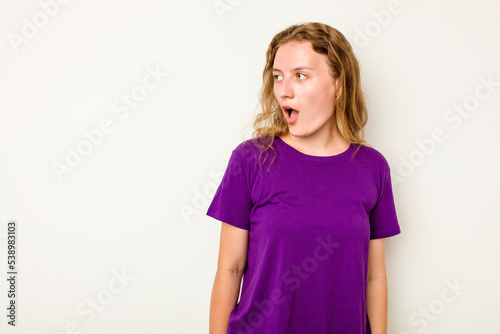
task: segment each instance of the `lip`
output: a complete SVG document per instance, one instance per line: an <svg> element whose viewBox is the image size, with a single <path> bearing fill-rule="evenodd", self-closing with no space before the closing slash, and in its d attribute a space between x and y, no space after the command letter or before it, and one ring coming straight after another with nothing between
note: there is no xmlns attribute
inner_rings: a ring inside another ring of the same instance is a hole
<svg viewBox="0 0 500 334"><path fill-rule="evenodd" d="M288 124L292 124L296 122L299 116L299 115L296 116L292 118L290 118L287 110L285 109L290 108L295 110L297 110L292 107L288 105L284 105L283 104L282 109L285 115L286 120Z"/></svg>
<svg viewBox="0 0 500 334"><path fill-rule="evenodd" d="M297 111L299 111L291 106L287 105L282 105L282 109L285 114L288 115L287 107L288 108L293 109Z"/></svg>

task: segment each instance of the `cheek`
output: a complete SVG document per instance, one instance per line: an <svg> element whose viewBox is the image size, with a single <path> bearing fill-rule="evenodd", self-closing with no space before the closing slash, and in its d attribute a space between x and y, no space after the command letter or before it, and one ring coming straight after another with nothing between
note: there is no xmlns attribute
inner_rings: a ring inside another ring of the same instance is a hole
<svg viewBox="0 0 500 334"><path fill-rule="evenodd" d="M323 115L326 117L334 112L334 96L331 90L325 89L319 89L312 92L308 96L309 105L313 107L319 115Z"/></svg>
<svg viewBox="0 0 500 334"><path fill-rule="evenodd" d="M335 89L330 85L325 85L318 90L318 96L319 94L322 98L317 100L321 101L321 105L328 106L332 106L334 105L335 97Z"/></svg>
<svg viewBox="0 0 500 334"><path fill-rule="evenodd" d="M323 86L312 86L308 87L302 91L302 95L309 105L314 106L319 109L323 109L332 102L332 93L327 87Z"/></svg>

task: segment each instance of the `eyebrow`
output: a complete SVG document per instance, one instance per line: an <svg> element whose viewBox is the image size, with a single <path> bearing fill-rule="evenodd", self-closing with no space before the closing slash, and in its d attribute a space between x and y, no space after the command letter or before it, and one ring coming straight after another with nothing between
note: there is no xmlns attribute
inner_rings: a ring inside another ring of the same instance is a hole
<svg viewBox="0 0 500 334"><path fill-rule="evenodd" d="M312 68L305 66L299 66L301 67L297 67L291 70L294 71L302 70L304 69L313 70ZM277 68L273 68L273 71L278 71L282 72L281 70Z"/></svg>

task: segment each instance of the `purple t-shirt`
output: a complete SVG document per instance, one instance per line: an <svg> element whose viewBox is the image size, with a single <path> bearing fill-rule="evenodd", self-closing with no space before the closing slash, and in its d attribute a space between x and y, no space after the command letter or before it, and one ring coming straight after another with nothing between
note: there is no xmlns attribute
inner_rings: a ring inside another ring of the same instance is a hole
<svg viewBox="0 0 500 334"><path fill-rule="evenodd" d="M369 240L394 236L400 233L393 197L389 165L382 154L369 146L361 146L353 158L356 147L353 143L345 152L332 156L313 156L300 152L276 136L273 145L278 155L269 148L267 160L258 165L259 148L250 139L239 144L233 151L223 178L206 214L218 220L249 231L248 253L240 300L230 314L227 334L327 334L371 334L366 308L366 295Z"/></svg>

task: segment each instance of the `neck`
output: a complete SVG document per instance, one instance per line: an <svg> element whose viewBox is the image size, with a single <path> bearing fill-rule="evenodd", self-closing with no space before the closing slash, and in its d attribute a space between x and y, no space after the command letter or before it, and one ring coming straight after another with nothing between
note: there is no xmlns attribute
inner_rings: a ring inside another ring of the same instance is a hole
<svg viewBox="0 0 500 334"><path fill-rule="evenodd" d="M299 151L305 154L317 156L331 156L339 154L343 152L349 148L350 143L345 140L336 130L332 133L326 133L323 135L316 135L304 137L300 136L294 136L289 132L280 138L285 141L285 142Z"/></svg>

